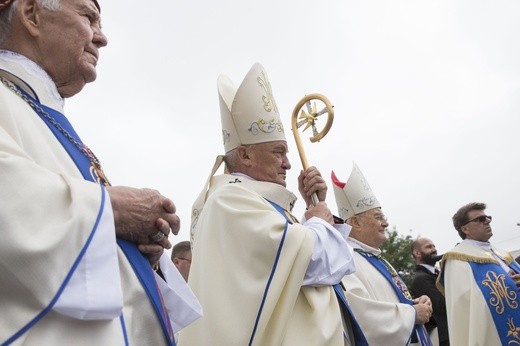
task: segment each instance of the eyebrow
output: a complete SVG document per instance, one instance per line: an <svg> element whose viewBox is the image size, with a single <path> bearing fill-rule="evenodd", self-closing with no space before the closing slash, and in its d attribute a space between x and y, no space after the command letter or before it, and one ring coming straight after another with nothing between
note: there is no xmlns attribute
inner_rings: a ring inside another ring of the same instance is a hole
<svg viewBox="0 0 520 346"><path fill-rule="evenodd" d="M278 144L276 145L271 149L276 150L282 150L286 152L288 152L288 147L282 144Z"/></svg>

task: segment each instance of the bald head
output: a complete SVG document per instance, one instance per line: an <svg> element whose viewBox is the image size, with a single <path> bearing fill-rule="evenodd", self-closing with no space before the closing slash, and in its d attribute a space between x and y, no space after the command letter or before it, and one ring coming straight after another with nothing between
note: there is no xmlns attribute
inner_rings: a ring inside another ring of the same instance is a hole
<svg viewBox="0 0 520 346"><path fill-rule="evenodd" d="M417 265L418 264L422 264L435 265L436 261L437 251L435 245L431 239L423 237L419 237L412 243L411 248L412 255Z"/></svg>

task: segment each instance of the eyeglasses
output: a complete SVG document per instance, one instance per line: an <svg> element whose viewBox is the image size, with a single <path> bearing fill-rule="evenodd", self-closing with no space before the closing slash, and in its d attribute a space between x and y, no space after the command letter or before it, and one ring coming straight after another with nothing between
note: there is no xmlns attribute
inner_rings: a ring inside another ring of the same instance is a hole
<svg viewBox="0 0 520 346"><path fill-rule="evenodd" d="M177 257L178 259L188 261L190 264L192 260L190 259L179 257Z"/></svg>
<svg viewBox="0 0 520 346"><path fill-rule="evenodd" d="M467 224L471 222L475 222L484 223L489 219L490 222L492 220L492 216L486 215L482 215L470 220L465 224Z"/></svg>

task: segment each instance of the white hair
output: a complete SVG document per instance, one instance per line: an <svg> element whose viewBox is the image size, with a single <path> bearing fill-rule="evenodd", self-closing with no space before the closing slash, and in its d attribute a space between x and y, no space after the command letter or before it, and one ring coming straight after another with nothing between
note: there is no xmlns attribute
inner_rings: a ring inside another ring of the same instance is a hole
<svg viewBox="0 0 520 346"><path fill-rule="evenodd" d="M13 13L14 13L16 6L17 8L18 1L14 0L7 10L1 13L0 14L0 48L4 44L11 30ZM58 10L60 5L60 0L36 0L39 5L44 8L53 11Z"/></svg>

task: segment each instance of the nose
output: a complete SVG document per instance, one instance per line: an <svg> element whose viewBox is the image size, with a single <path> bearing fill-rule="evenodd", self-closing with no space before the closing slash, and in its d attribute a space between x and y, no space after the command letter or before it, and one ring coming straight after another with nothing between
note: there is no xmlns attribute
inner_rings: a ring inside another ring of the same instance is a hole
<svg viewBox="0 0 520 346"><path fill-rule="evenodd" d="M108 42L108 40L106 36L102 31L101 28L98 27L94 29L93 43L94 42L98 48L107 46Z"/></svg>
<svg viewBox="0 0 520 346"><path fill-rule="evenodd" d="M287 156L284 156L284 158L282 162L282 168L287 169L285 170L289 170L291 169L291 165L289 160Z"/></svg>

